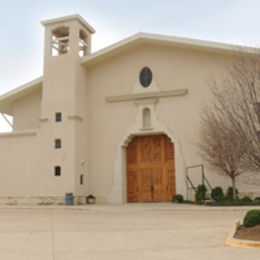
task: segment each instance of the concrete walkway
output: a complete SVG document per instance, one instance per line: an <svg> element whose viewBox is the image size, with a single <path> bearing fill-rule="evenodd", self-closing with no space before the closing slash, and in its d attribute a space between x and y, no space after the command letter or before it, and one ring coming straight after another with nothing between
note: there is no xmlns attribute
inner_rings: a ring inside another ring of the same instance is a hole
<svg viewBox="0 0 260 260"><path fill-rule="evenodd" d="M51 206L47 207L41 206L0 206L0 260L108 260L112 259L129 260L147 259L152 260L184 260L188 259L197 260L218 260L222 259L235 260L254 260L260 257L260 249L246 249L230 247L223 243L236 218L243 219L245 213L252 207L229 207L221 208L165 203L155 204L94 205L76 206Z"/></svg>

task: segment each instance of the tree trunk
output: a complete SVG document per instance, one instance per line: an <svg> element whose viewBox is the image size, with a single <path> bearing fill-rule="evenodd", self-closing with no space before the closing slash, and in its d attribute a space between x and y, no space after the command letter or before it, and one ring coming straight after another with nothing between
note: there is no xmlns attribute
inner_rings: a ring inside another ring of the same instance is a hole
<svg viewBox="0 0 260 260"><path fill-rule="evenodd" d="M233 177L232 180L233 194L233 198L234 200L237 199L236 188L235 181L235 177Z"/></svg>

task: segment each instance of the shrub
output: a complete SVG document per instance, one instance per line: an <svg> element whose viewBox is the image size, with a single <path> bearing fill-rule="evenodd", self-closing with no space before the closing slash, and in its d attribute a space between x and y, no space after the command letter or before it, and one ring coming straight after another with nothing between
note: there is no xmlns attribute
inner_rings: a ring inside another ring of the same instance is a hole
<svg viewBox="0 0 260 260"><path fill-rule="evenodd" d="M243 224L245 227L249 227L253 226L260 225L260 210L250 210L250 212L249 210L243 220Z"/></svg>
<svg viewBox="0 0 260 260"><path fill-rule="evenodd" d="M183 203L188 204L194 204L196 202L189 200L183 200L182 204Z"/></svg>
<svg viewBox="0 0 260 260"><path fill-rule="evenodd" d="M89 195L88 194L87 199L96 199L95 196L91 195Z"/></svg>
<svg viewBox="0 0 260 260"><path fill-rule="evenodd" d="M251 204L252 200L250 197L246 196L241 199L241 200L245 202L250 202Z"/></svg>
<svg viewBox="0 0 260 260"><path fill-rule="evenodd" d="M260 201L260 197L257 197L253 200L256 201Z"/></svg>
<svg viewBox="0 0 260 260"><path fill-rule="evenodd" d="M251 205L260 205L260 200L253 200L255 201L251 202Z"/></svg>
<svg viewBox="0 0 260 260"><path fill-rule="evenodd" d="M173 197L173 202L177 202L176 201L180 203L182 203L184 200L183 196L180 194L175 194Z"/></svg>
<svg viewBox="0 0 260 260"><path fill-rule="evenodd" d="M233 198L233 187L229 186L231 187L228 187L226 194L226 198L230 200L234 199ZM239 193L237 189L236 190L236 198Z"/></svg>
<svg viewBox="0 0 260 260"><path fill-rule="evenodd" d="M207 189L205 185L202 184L198 186L195 193L195 198L197 202L200 201L201 201L206 198L206 195Z"/></svg>
<svg viewBox="0 0 260 260"><path fill-rule="evenodd" d="M213 200L218 201L222 200L224 196L223 191L221 187L217 187L213 189L211 193L211 196Z"/></svg>

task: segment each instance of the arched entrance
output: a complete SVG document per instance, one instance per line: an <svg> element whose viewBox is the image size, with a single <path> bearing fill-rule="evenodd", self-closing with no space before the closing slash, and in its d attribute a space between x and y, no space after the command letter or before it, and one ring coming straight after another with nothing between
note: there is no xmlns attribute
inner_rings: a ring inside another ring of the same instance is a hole
<svg viewBox="0 0 260 260"><path fill-rule="evenodd" d="M127 202L166 202L172 200L172 196L176 193L175 178L175 167L174 144L172 143L170 138L163 134L164 135L141 136L133 138L126 150L126 161L127 183Z"/></svg>

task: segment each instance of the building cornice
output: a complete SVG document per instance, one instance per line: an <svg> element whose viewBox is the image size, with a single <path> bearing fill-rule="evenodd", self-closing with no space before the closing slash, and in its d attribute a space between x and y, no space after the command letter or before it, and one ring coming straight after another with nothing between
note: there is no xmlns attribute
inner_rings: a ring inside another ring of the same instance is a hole
<svg viewBox="0 0 260 260"><path fill-rule="evenodd" d="M0 138L13 137L31 136L33 136L37 135L38 132L40 132L40 130L26 130L22 131L17 131L5 133L0 133Z"/></svg>
<svg viewBox="0 0 260 260"><path fill-rule="evenodd" d="M188 89L180 89L178 90L162 91L146 93L134 94L122 95L118 96L114 96L106 97L107 102L111 102L109 103L115 102L132 101L149 99L166 98L164 97L180 96L185 95L188 91Z"/></svg>
<svg viewBox="0 0 260 260"><path fill-rule="evenodd" d="M67 117L69 118L68 119L80 121L83 121L83 118L79 116L75 115L71 115Z"/></svg>

